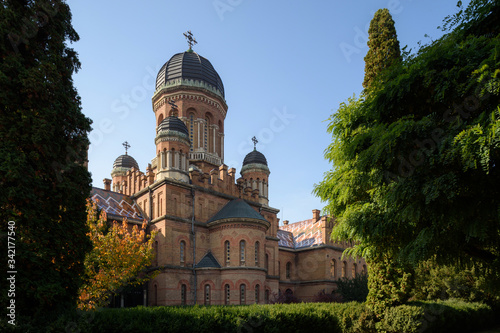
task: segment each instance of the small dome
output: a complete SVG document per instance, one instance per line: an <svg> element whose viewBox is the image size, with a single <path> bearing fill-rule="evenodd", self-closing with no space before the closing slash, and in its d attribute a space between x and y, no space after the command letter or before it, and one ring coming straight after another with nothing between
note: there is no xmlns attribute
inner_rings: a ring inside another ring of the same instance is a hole
<svg viewBox="0 0 500 333"><path fill-rule="evenodd" d="M253 151L246 155L243 162L243 166L250 164L262 164L267 166L267 161L264 155L260 152L254 149Z"/></svg>
<svg viewBox="0 0 500 333"><path fill-rule="evenodd" d="M139 167L137 161L131 156L126 154L120 156L115 160L113 165L113 169L120 168L126 168L130 169L133 167L139 170Z"/></svg>
<svg viewBox="0 0 500 333"><path fill-rule="evenodd" d="M185 79L206 84L216 91L224 98L224 87L221 79L210 62L205 58L192 51L187 51L185 52L176 54L169 59L162 67L158 73L156 81L156 90L166 84L172 83L178 80Z"/></svg>
<svg viewBox="0 0 500 333"><path fill-rule="evenodd" d="M158 132L171 130L169 131L176 131L184 134L189 137L189 133L187 128L183 121L181 120L177 117L173 116L170 116L162 120L157 129L157 134Z"/></svg>

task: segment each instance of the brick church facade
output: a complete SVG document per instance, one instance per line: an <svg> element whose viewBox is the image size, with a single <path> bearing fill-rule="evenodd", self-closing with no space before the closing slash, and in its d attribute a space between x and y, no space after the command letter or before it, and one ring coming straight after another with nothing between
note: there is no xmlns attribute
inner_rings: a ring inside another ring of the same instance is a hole
<svg viewBox="0 0 500 333"><path fill-rule="evenodd" d="M331 293L335 290L337 279L367 272L364 259L341 259L342 253L347 244L334 243L329 239L334 220L313 209L312 219L294 223L284 221L280 227L277 215L279 210L270 206L269 189L270 168L264 155L254 148L245 158L238 178L235 168L228 168L224 163L224 120L228 111L222 80L209 61L190 49L172 56L159 71L152 103L156 121L155 154L144 172L140 170L135 159L127 153L115 159L110 179L104 179L104 189L93 188L92 198L103 209L107 211L109 219L120 220L126 218L129 223L141 223L146 218L150 229L159 231L155 241L156 258L154 264L161 272L145 287L143 304L152 305L208 304L213 305L267 303L279 294L293 295L302 301L312 301L319 292Z"/></svg>

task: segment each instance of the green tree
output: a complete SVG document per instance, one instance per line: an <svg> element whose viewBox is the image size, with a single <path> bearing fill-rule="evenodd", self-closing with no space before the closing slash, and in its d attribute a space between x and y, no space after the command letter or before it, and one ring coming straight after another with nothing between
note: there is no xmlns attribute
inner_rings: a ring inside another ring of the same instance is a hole
<svg viewBox="0 0 500 333"><path fill-rule="evenodd" d="M8 230L8 220L15 224L15 263L8 269L17 271L15 295L16 315L44 317L47 321L47 316L75 305L84 270L84 258L91 245L86 235L86 199L89 195L91 179L86 167L86 152L91 121L82 114L80 98L73 85L72 75L80 66L76 52L67 46L67 42L75 42L79 38L72 26L70 8L64 1L54 0L25 1L15 0L5 0L0 7L0 217L2 234ZM5 279L2 279L2 305L6 299ZM8 237L4 236L1 243L7 245Z"/></svg>
<svg viewBox="0 0 500 333"><path fill-rule="evenodd" d="M467 9L454 19L455 28L444 36L380 74L380 80L373 81L368 94L350 98L331 116L328 131L332 134L333 142L326 150L325 157L333 163L333 169L325 174L324 180L315 187L315 193L327 202L326 211L337 217L338 222L333 232L334 238L354 241L355 245L349 252L369 258L385 255L404 273L398 278L404 278L405 266L415 267L419 262L435 256L438 263L475 262L483 268L481 272L498 292L500 272L500 105L500 67L499 6L496 1L473 0ZM400 280L400 292L407 291L407 284ZM481 23L489 22L485 28Z"/></svg>
<svg viewBox="0 0 500 333"><path fill-rule="evenodd" d="M369 88L379 73L391 66L393 64L401 60L401 54L399 42L397 36L394 22L389 12L389 10L384 8L377 11L370 23L370 26L368 32L368 43L369 49L364 59L365 61L365 75L363 85L364 89L370 89Z"/></svg>

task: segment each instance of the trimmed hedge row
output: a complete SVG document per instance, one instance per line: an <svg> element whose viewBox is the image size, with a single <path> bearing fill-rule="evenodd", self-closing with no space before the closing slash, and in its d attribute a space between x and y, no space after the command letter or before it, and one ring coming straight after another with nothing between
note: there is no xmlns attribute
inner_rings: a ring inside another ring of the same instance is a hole
<svg viewBox="0 0 500 333"><path fill-rule="evenodd" d="M357 332L469 332L493 326L496 320L494 311L487 305L480 303L470 303L454 300L433 302L417 302L387 309L383 314L376 315L368 310L363 303L309 303L241 306L143 307L120 309L105 309L100 311L72 313L43 328L28 322L20 323L13 332L124 332L155 332L253 332L286 333L319 331L352 333ZM6 328L3 322L0 327Z"/></svg>

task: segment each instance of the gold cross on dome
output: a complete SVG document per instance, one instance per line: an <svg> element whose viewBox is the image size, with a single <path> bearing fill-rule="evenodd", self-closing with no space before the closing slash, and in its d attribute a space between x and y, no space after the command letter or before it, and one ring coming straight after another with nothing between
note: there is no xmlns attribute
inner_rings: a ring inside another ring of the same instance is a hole
<svg viewBox="0 0 500 333"><path fill-rule="evenodd" d="M183 34L188 41L189 49L190 50L192 50L192 46L197 44L197 42L193 36L193 35L190 30Z"/></svg>

